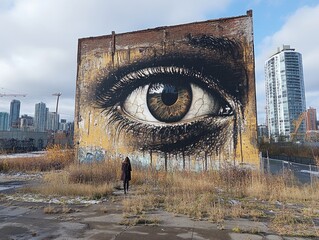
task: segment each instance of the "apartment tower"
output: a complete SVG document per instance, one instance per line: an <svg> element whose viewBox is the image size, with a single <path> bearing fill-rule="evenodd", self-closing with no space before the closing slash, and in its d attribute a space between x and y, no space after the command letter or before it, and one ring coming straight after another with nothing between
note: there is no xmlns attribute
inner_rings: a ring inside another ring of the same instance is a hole
<svg viewBox="0 0 319 240"><path fill-rule="evenodd" d="M0 131L8 131L9 129L9 114L5 112L0 112Z"/></svg>
<svg viewBox="0 0 319 240"><path fill-rule="evenodd" d="M267 125L270 138L275 141L281 140L288 141L295 128L295 123L301 114L306 111L305 95L303 74L302 55L294 50L288 45L284 45L276 50L278 51L265 62L265 68L266 106ZM306 130L304 121L300 126L299 133L305 133Z"/></svg>
<svg viewBox="0 0 319 240"><path fill-rule="evenodd" d="M317 130L317 116L316 109L311 107L307 110L307 115L306 119L307 123L306 125L307 129L305 130L309 131L312 131Z"/></svg>
<svg viewBox="0 0 319 240"><path fill-rule="evenodd" d="M12 128L18 128L19 124L20 108L20 101L18 100L12 100L10 104L10 108L9 123L9 127Z"/></svg>
<svg viewBox="0 0 319 240"><path fill-rule="evenodd" d="M47 125L48 108L46 108L46 104L42 102L35 104L35 113L34 122L35 130L41 132L42 132L46 131Z"/></svg>

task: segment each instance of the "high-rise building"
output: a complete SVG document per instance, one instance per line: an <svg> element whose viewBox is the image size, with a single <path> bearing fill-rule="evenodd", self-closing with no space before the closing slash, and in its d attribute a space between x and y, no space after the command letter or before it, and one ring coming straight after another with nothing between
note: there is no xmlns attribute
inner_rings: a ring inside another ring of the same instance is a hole
<svg viewBox="0 0 319 240"><path fill-rule="evenodd" d="M61 119L59 126L59 130L64 131L68 130L67 129L67 120L65 119Z"/></svg>
<svg viewBox="0 0 319 240"><path fill-rule="evenodd" d="M35 104L35 111L34 122L35 130L41 132L42 132L46 131L47 123L48 108L46 108L46 104L42 102Z"/></svg>
<svg viewBox="0 0 319 240"><path fill-rule="evenodd" d="M307 129L306 130L308 131L317 130L317 120L316 109L311 107L307 110L306 125Z"/></svg>
<svg viewBox="0 0 319 240"><path fill-rule="evenodd" d="M258 125L257 130L258 143L259 142L265 142L269 140L268 133L268 127L266 125L262 124L263 125Z"/></svg>
<svg viewBox="0 0 319 240"><path fill-rule="evenodd" d="M0 112L0 131L8 131L9 129L9 114L5 112Z"/></svg>
<svg viewBox="0 0 319 240"><path fill-rule="evenodd" d="M9 123L9 127L16 128L20 127L19 126L19 122L20 108L20 101L18 100L12 100L10 104L10 108Z"/></svg>
<svg viewBox="0 0 319 240"><path fill-rule="evenodd" d="M47 126L47 130L56 131L59 129L59 114L56 114L56 112L50 112L48 113Z"/></svg>
<svg viewBox="0 0 319 240"><path fill-rule="evenodd" d="M269 133L269 137L276 141L280 138L282 139L289 140L290 134L294 132L294 124L301 114L306 111L305 95L303 74L302 55L294 50L288 45L283 45L283 48L278 48L277 52L268 59L265 63L265 73L266 95L266 108L267 124ZM299 129L299 133L305 133L305 123L303 122Z"/></svg>

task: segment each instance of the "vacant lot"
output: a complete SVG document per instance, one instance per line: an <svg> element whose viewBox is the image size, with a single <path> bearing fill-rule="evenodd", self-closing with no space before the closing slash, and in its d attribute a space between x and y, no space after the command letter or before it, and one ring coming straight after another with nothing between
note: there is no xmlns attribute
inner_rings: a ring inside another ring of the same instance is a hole
<svg viewBox="0 0 319 240"><path fill-rule="evenodd" d="M108 161L83 165L73 165L71 152L53 149L38 163L39 159L28 160L24 159L4 162L0 162L1 173L0 178L0 220L0 235L5 239L139 239L180 239L318 239L319 210L318 205L319 194L316 183L311 186L299 184L291 175L277 177L263 174L256 171L226 166L222 170L198 173L174 171L168 172L133 165L133 178L131 182L132 188L128 195L123 194L119 180L120 172L120 161Z"/></svg>

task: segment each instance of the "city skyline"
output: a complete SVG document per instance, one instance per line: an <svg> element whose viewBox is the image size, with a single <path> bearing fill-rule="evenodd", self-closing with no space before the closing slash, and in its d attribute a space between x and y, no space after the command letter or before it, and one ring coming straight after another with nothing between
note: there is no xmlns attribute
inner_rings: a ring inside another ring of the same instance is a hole
<svg viewBox="0 0 319 240"><path fill-rule="evenodd" d="M0 94L26 94L26 97L17 98L21 103L21 113L31 115L34 111L34 104L38 102L46 102L49 109L54 109L56 104L56 97L51 95L56 92L63 92L60 99L59 112L61 118L73 121L74 112L77 44L78 38L110 34L113 30L117 33L134 31L146 28L186 23L211 19L244 15L248 9L253 9L256 74L257 104L258 125L266 122L265 110L264 63L280 45L291 45L303 55L305 80L306 100L306 106L318 109L319 105L317 98L319 94L317 59L319 55L319 49L316 45L319 39L319 33L316 21L319 11L319 5L317 1L313 0L290 1L286 0L274 1L236 1L232 0L220 1L203 0L199 3L192 1L175 1L169 4L165 1L155 1L151 3L147 1L132 2L128 1L102 1L94 0L89 2L83 1L53 1L27 0L23 1L13 0L3 0L0 9L1 26L4 31L0 48ZM9 112L10 97L0 97L0 112ZM139 12L129 11L132 7ZM79 11L72 11L75 5ZM110 13L105 15L105 9ZM125 18L121 15L124 10Z"/></svg>
<svg viewBox="0 0 319 240"><path fill-rule="evenodd" d="M40 102L39 103L35 103L34 105L34 109L33 113L24 113L19 110L18 118L20 118L24 116L27 116L35 118L36 112L36 107L37 105L42 103L43 104L46 106L46 103ZM14 102L18 101L21 108L21 106L23 101L18 100L16 99L12 99L9 104L9 111L0 111L2 113L8 113L6 114L10 115L10 107L13 103ZM55 113L55 111L50 111L49 107L48 109L47 107L48 113ZM60 118L66 120L68 119ZM72 121L69 122L73 122L73 118ZM60 115L59 112L58 115Z"/></svg>
<svg viewBox="0 0 319 240"><path fill-rule="evenodd" d="M40 132L55 131L60 130L64 131L68 130L69 126L73 124L73 121L69 122L65 119L60 119L60 115L55 112L50 112L45 103L41 102L35 104L35 110L32 116L26 114L20 113L19 109L20 105L20 101L13 99L10 104L10 111L13 116L9 113L5 112L0 112L0 131L10 131L19 129L23 131L31 131Z"/></svg>

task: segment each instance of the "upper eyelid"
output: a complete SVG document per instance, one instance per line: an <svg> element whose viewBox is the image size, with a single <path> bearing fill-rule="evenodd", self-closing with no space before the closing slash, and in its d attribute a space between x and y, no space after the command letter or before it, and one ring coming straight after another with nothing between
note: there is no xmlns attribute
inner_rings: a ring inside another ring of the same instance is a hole
<svg viewBox="0 0 319 240"><path fill-rule="evenodd" d="M124 66L111 73L100 82L96 87L95 94L94 93L96 105L104 107L118 103L117 98L128 90L132 91L143 84L143 81L137 81L138 74L147 75L148 73L145 69L156 71L156 69L162 69L165 65L170 67L164 67L167 69L171 69L176 74L179 72L190 73L190 70L195 78L196 73L202 81L198 81L196 84L202 87L208 87L219 92L227 101L231 101L235 96L230 92L234 89L228 89L229 87L234 88L234 84L224 87L223 84L232 81L237 78L231 73L237 71L229 71L229 68L233 68L233 66L221 62L218 56L216 59L197 58L194 65L194 56L189 56L187 53L182 55L167 55L157 58L154 60L141 60L137 63L133 63L128 66ZM149 75L149 77L155 76L157 74ZM174 70L174 68L180 69L180 71ZM144 84L148 81L144 79Z"/></svg>
<svg viewBox="0 0 319 240"><path fill-rule="evenodd" d="M229 64L222 63L222 60L224 60L225 56L222 57L218 55L207 57L198 57L188 54L175 53L177 54L169 54L164 56L156 57L152 60L146 60L141 59L138 63L134 63L124 66L120 67L119 69L115 70L109 74L109 76L103 79L102 83L107 80L107 81L110 86L115 86L119 79L120 79L127 75L133 71L137 72L141 69L152 67L159 67L165 65L183 67L200 71L204 68L206 72L205 75L214 75L210 71L215 68L219 69L220 68L231 69L234 67ZM223 71L222 74L226 74Z"/></svg>
<svg viewBox="0 0 319 240"><path fill-rule="evenodd" d="M131 71L125 74L118 74L114 73L109 77L102 80L102 84L104 82L108 82L108 88L107 92L111 92L115 91L120 88L124 85L130 83L135 83L133 88L136 88L136 85L139 86L143 84L143 82L136 82L142 79L144 80L148 78L154 77L159 74L179 74L187 77L191 77L201 79L201 83L205 83L206 87L216 90L220 90L222 88L218 86L217 81L214 77L208 74L210 76L207 76L201 72L196 70L185 67L172 66L166 67L168 66L154 66L152 67L146 67ZM223 91L223 95L227 93ZM122 87L127 87L126 85Z"/></svg>
<svg viewBox="0 0 319 240"><path fill-rule="evenodd" d="M142 77L148 79L146 78L154 77L158 74L180 74L188 77L192 77L198 80L194 83L202 86L202 84L198 84L200 79L200 83L204 83L206 88L212 89L222 95L228 100L231 100L231 96L224 90L220 87L218 85L215 80L206 76L202 75L201 73L187 68L181 67L172 66L168 67L158 66L160 67L150 67L137 70L127 74L119 79L116 88L120 87L121 84L125 85L133 81L138 81L138 79ZM142 86L142 83L141 85L137 83L138 86ZM127 86L122 86L125 87Z"/></svg>
<svg viewBox="0 0 319 240"><path fill-rule="evenodd" d="M120 83L122 81L126 82L129 81L135 81L142 76L143 78L152 77L156 77L157 74L180 74L183 76L191 77L201 81L201 83L205 83L206 87L207 87L216 91L225 96L226 96L230 95L227 93L220 87L218 85L213 79L203 75L199 72L182 67L183 68L174 66L166 67L160 66L162 67L151 67L132 72L124 76L123 78L119 79ZM197 82L193 81L192 82L198 85L202 85Z"/></svg>

